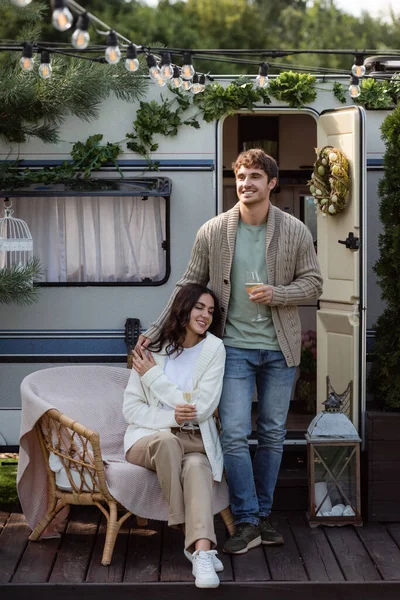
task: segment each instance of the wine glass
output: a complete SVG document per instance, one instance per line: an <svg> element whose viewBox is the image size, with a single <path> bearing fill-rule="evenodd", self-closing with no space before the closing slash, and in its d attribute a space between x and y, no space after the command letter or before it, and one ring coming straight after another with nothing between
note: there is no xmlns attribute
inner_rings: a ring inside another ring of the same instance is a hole
<svg viewBox="0 0 400 600"><path fill-rule="evenodd" d="M247 293L250 294L254 289L263 284L261 280L257 271L246 271L245 285ZM251 319L252 322L260 322L268 320L268 317L261 315L259 307L257 303L256 304L257 312L257 316Z"/></svg>
<svg viewBox="0 0 400 600"><path fill-rule="evenodd" d="M181 426L181 430L188 430L192 431L196 429L199 429L199 426L193 420L189 420L184 422ZM192 399L192 391L184 391L182 392L184 400L188 403L191 403Z"/></svg>

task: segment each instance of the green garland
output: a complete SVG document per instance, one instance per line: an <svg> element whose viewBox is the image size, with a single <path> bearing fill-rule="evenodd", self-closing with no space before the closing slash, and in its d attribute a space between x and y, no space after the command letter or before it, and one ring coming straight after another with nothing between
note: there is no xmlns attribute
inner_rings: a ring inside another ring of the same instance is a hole
<svg viewBox="0 0 400 600"><path fill-rule="evenodd" d="M40 288L35 285L34 280L40 278L43 272L42 267L38 258L34 257L23 267L16 265L0 269L0 303L4 304L15 303L21 305L31 305L38 300Z"/></svg>

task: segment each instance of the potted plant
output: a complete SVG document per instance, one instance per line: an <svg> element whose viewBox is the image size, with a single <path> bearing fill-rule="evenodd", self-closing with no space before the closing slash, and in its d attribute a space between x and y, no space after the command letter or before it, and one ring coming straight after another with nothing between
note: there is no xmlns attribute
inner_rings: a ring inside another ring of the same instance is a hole
<svg viewBox="0 0 400 600"><path fill-rule="evenodd" d="M299 367L300 372L296 385L295 396L297 401L301 403L302 407L301 413L314 414L316 409L316 354L317 350L316 345L316 332L311 330L302 333L302 338L301 359Z"/></svg>

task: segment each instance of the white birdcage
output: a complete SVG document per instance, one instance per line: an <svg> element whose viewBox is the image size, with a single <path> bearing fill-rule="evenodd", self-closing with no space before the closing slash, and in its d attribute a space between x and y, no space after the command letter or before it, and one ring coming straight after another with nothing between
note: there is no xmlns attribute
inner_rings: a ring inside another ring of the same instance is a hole
<svg viewBox="0 0 400 600"><path fill-rule="evenodd" d="M32 236L28 227L25 221L13 217L12 203L7 198L4 202L4 216L0 218L0 268L18 266L22 268L26 266L32 258L33 246Z"/></svg>

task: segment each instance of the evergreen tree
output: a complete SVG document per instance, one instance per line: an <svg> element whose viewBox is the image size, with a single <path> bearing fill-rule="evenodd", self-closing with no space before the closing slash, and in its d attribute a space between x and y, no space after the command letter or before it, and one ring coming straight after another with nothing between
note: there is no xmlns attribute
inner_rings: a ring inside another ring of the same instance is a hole
<svg viewBox="0 0 400 600"><path fill-rule="evenodd" d="M376 333L374 351L375 358L371 368L370 381L375 398L384 406L390 408L400 408L400 259L400 173L399 169L400 153L400 105L395 110L386 117L381 127L382 137L385 143L386 149L384 157L384 177L380 180L378 189L380 200L380 219L383 225L383 232L379 237L380 256L374 267L382 290L382 298L386 303L386 307L383 313L378 319L375 327Z"/></svg>

